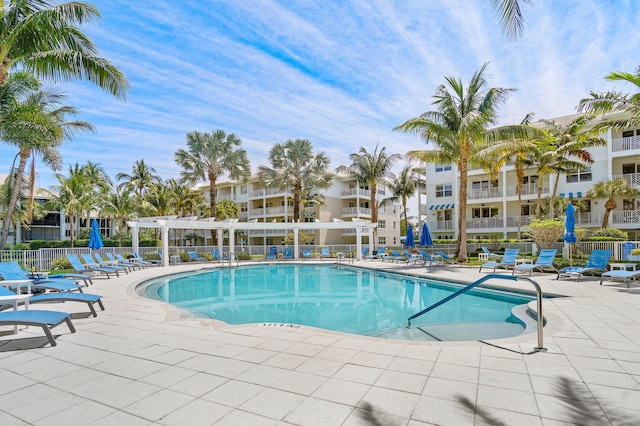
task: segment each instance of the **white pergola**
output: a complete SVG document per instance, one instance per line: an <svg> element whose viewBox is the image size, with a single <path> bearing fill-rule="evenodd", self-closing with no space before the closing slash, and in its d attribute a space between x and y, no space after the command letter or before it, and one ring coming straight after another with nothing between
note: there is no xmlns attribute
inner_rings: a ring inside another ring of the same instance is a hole
<svg viewBox="0 0 640 426"><path fill-rule="evenodd" d="M223 253L223 240L224 232L228 230L229 240L229 251L232 252L235 245L235 230L276 230L293 232L294 238L294 259L299 259L299 232L306 230L356 229L356 255L358 260L362 260L362 236L368 236L369 251L373 252L373 233L377 225L363 220L354 220L350 222L338 220L331 222L240 222L236 219L221 221L217 221L195 217L178 218L177 216L160 216L140 218L126 222L132 229L132 245L135 252L139 251L139 230L145 228L160 229L161 233L163 266L169 266L169 231L174 229L201 230L215 230L217 234L218 248Z"/></svg>

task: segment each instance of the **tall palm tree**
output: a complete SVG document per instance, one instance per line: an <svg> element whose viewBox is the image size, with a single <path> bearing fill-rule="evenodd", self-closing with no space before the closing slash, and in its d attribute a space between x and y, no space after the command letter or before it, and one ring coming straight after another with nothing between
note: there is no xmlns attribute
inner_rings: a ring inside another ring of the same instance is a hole
<svg viewBox="0 0 640 426"><path fill-rule="evenodd" d="M615 198L620 197L633 197L639 195L640 191L629 185L627 181L623 179L612 180L602 181L597 183L585 193L586 198L601 199L606 199L605 208L605 213L603 217L602 228L608 228L608 221L611 211L615 209L617 205Z"/></svg>
<svg viewBox="0 0 640 426"><path fill-rule="evenodd" d="M173 195L169 187L162 182L152 184L144 194L144 208L150 216L166 216L174 213Z"/></svg>
<svg viewBox="0 0 640 426"><path fill-rule="evenodd" d="M216 205L217 210L216 215L220 220L224 220L230 218L238 218L240 211L240 209L237 203L232 200L228 199L220 200Z"/></svg>
<svg viewBox="0 0 640 426"><path fill-rule="evenodd" d="M142 197L146 189L153 184L161 181L160 176L156 174L155 168L149 166L143 161L145 159L135 160L131 174L121 172L116 175L116 180L121 182L119 186L121 188L125 187L130 189L137 194L138 197Z"/></svg>
<svg viewBox="0 0 640 426"><path fill-rule="evenodd" d="M204 199L201 193L193 190L188 186L179 182L174 179L170 179L166 181L166 183L172 195L172 200L174 208L173 214L182 217L186 216L188 214L195 215L197 211L203 209Z"/></svg>
<svg viewBox="0 0 640 426"><path fill-rule="evenodd" d="M337 173L342 173L356 180L357 184L368 184L370 195L371 223L378 224L379 203L377 200L377 187L379 182L386 183L386 179L390 176L395 162L401 158L400 154L387 154L385 146L380 149L378 144L372 152L368 152L364 147L360 147L358 153L352 153L349 157L352 163L348 166L341 166L337 168ZM375 235L373 238L377 240L377 227L374 230Z"/></svg>
<svg viewBox="0 0 640 426"><path fill-rule="evenodd" d="M390 202L394 202L401 201L403 211L404 223L408 225L407 210L407 200L415 195L419 191L426 189L426 184L420 177L419 173L411 165L406 165L397 176L392 173L389 186L392 196L381 201L381 204L386 204Z"/></svg>
<svg viewBox="0 0 640 426"><path fill-rule="evenodd" d="M186 137L188 150L180 149L174 155L176 163L184 169L181 173L181 180L186 183L194 184L201 180L208 180L209 185L210 205L211 214L215 216L216 208L216 183L218 178L226 172L231 179L246 179L250 174L250 166L246 151L241 148L242 141L233 133L228 134L222 130L216 130L211 133L196 131L189 132Z"/></svg>
<svg viewBox="0 0 640 426"><path fill-rule="evenodd" d="M640 125L640 65L634 73L626 72L613 72L604 77L610 81L628 83L635 87L636 93L628 94L616 91L611 91L599 93L593 92L590 93L591 97L582 99L578 106L578 110L599 115L611 112L622 112L627 114L620 118L607 119L596 127L604 127L625 128Z"/></svg>
<svg viewBox="0 0 640 426"><path fill-rule="evenodd" d="M115 66L105 59L98 56L98 50L89 37L81 30L81 26L101 18L99 12L93 5L75 1L53 5L48 0L1 0L0 5L0 85L4 84L13 68L29 71L41 78L51 78L55 81L65 81L77 79L88 80L119 98L125 98L128 88L128 83L123 73Z"/></svg>
<svg viewBox="0 0 640 426"><path fill-rule="evenodd" d="M119 247L122 247L122 238L128 232L127 220L133 218L136 210L136 199L133 197L130 188L125 188L114 187L111 191L103 195L100 201L100 214L110 217L115 219L117 226L117 230L119 242Z"/></svg>
<svg viewBox="0 0 640 426"><path fill-rule="evenodd" d="M492 5L495 12L499 18L502 32L506 35L508 39L514 40L520 37L524 30L524 19L521 10L519 0L492 0ZM531 0L523 0L524 3L533 4Z"/></svg>
<svg viewBox="0 0 640 426"><path fill-rule="evenodd" d="M8 229L18 198L23 182L23 177L27 161L33 154L39 157L54 170L59 170L61 166L61 158L58 148L66 139L70 139L77 133L85 131L93 131L93 126L83 121L67 121L67 116L77 115L78 111L75 107L61 105L65 98L62 94L52 89L47 90L34 90L17 93L12 99L10 95L5 96L6 103L0 107L0 138L5 142L18 148L19 163L17 169L12 171L13 179L11 196L5 214L0 242L0 248L4 248L7 240ZM12 86L13 82L9 81L8 86Z"/></svg>
<svg viewBox="0 0 640 426"><path fill-rule="evenodd" d="M285 191L291 191L293 198L293 221L298 223L300 216L300 210L303 193L316 189L325 189L330 187L333 180L332 175L327 171L330 163L328 156L323 152L314 154L311 142L305 139L290 139L281 144L277 142L270 151L269 156L271 167L261 165L258 169L258 178L265 187L273 187Z"/></svg>
<svg viewBox="0 0 640 426"><path fill-rule="evenodd" d="M91 183L80 167L69 166L68 176L58 173L54 175L59 184L52 186L50 193L51 198L47 203L47 207L53 209L60 209L64 211L65 215L69 217L69 222L71 247L74 247L75 231L75 227L76 219L93 207L93 198L91 188Z"/></svg>
<svg viewBox="0 0 640 426"><path fill-rule="evenodd" d="M424 151L412 151L406 154L409 158L427 162L456 163L459 173L459 197L458 238L457 243L458 261L463 262L467 260L466 235L467 180L469 165L475 160L475 154L482 148L487 136L487 127L495 122L498 108L506 99L508 95L514 89L496 88L487 88L487 81L484 75L488 64L484 64L472 77L466 88L459 78L445 77L446 83L437 88L433 103L438 109L434 111L428 111L399 125L395 129L421 136L426 142L434 145L436 149Z"/></svg>

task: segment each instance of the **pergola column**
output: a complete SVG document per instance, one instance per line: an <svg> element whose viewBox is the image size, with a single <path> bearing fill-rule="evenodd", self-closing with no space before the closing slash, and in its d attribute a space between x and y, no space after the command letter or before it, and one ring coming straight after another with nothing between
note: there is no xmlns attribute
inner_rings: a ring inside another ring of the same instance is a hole
<svg viewBox="0 0 640 426"><path fill-rule="evenodd" d="M294 259L298 260L299 258L299 230L297 227L293 229L294 239ZM296 278L297 280L297 275Z"/></svg>

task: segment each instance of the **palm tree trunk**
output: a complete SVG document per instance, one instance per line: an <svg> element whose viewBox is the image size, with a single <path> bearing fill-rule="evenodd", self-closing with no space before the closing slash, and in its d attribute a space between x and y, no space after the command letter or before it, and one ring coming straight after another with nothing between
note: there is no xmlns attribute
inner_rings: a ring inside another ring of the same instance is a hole
<svg viewBox="0 0 640 426"><path fill-rule="evenodd" d="M539 176L537 188L537 196L536 215L536 219L540 219L541 211L541 196L543 187L543 183L542 174L539 175Z"/></svg>
<svg viewBox="0 0 640 426"><path fill-rule="evenodd" d="M209 173L209 184L210 206L211 212L210 216L215 220L217 215L216 206L216 185L217 177L214 173Z"/></svg>
<svg viewBox="0 0 640 426"><path fill-rule="evenodd" d="M407 211L406 205L407 199L406 197L402 197L402 201L403 211L405 226L406 227L408 226Z"/></svg>
<svg viewBox="0 0 640 426"><path fill-rule="evenodd" d="M467 196L468 166L467 158L467 152L462 152L459 164L460 180L459 203L459 213L458 224L459 234L457 242L458 262L466 262L468 258L466 242L466 218Z"/></svg>
<svg viewBox="0 0 640 426"><path fill-rule="evenodd" d="M555 216L555 202L557 191L560 174L561 173L556 173L555 179L554 186L550 202L550 209L549 218L553 219Z"/></svg>
<svg viewBox="0 0 640 426"><path fill-rule="evenodd" d="M71 247L72 249L74 246L74 227L75 215L69 212L70 235Z"/></svg>
<svg viewBox="0 0 640 426"><path fill-rule="evenodd" d="M602 228L604 229L608 228L608 222L611 210L607 209L606 209L603 217Z"/></svg>
<svg viewBox="0 0 640 426"><path fill-rule="evenodd" d="M22 179L27 160L30 156L30 150L20 150L20 160L18 168L11 182L12 187L9 201L3 222L2 231L2 235L0 241L0 249L4 249L6 245L10 228L12 221L12 217L15 210L22 182Z"/></svg>
<svg viewBox="0 0 640 426"><path fill-rule="evenodd" d="M378 224L378 211L376 203L377 203L376 197L377 187L377 183L374 181L369 182L370 195L371 223ZM374 229L374 244L377 244L378 239L377 236L378 230L377 225ZM358 210L361 206L357 206Z"/></svg>
<svg viewBox="0 0 640 426"><path fill-rule="evenodd" d="M294 186L293 191L293 195L294 199L293 201L294 205L293 218L293 222L299 222L300 208L300 195L302 190L301 183L300 181L297 181ZM285 203L287 203L286 196L285 198Z"/></svg>

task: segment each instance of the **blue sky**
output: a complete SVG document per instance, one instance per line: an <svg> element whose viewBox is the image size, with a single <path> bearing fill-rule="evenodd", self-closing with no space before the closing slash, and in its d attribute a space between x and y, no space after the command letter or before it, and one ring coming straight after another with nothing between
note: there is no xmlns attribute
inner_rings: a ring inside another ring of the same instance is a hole
<svg viewBox="0 0 640 426"><path fill-rule="evenodd" d="M500 124L518 123L527 112L534 112L537 119L573 114L578 100L593 90L631 90L603 80L605 75L612 70L634 71L638 65L640 15L635 1L570 0L552 1L537 0L533 6L522 3L527 24L523 38L511 43L500 33L488 0L433 1L425 0L298 1L294 0L164 1L94 0L103 17L99 24L85 27L102 53L125 72L132 86L127 102L119 102L89 83L61 84L70 104L81 108L80 118L96 125L97 133L78 136L61 149L65 165L91 160L100 163L110 175L130 171L134 161L142 158L164 178L178 177L180 171L173 158L174 151L185 146L185 134L191 130L209 131L220 129L238 134L248 152L253 171L266 162L272 144L294 138L309 138L317 151L325 151L332 160L331 168L349 163L348 156L362 145L371 151L378 143L396 153L427 147L419 138L392 131L393 127L432 108L432 95L445 76L459 76L464 82L487 61L491 86L517 89L501 109ZM0 144L0 172L6 173L16 152L12 147ZM52 174L40 165L40 186L54 184Z"/></svg>

